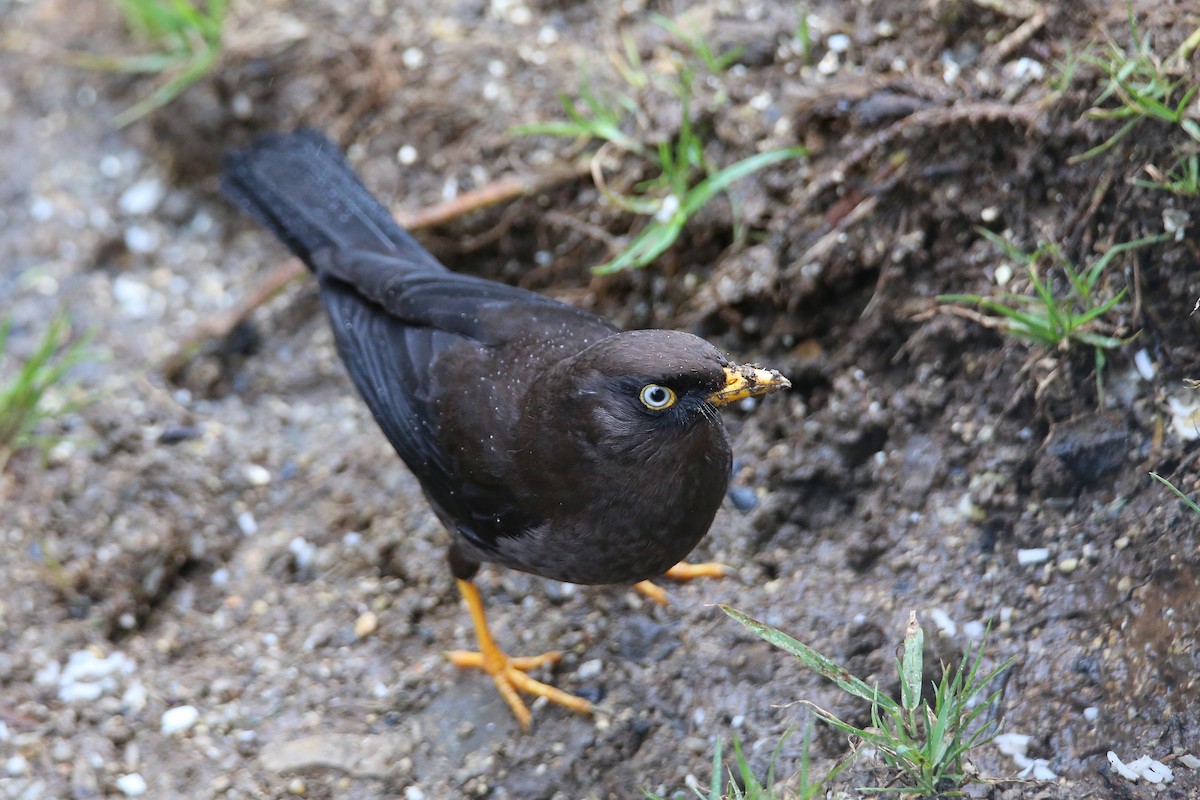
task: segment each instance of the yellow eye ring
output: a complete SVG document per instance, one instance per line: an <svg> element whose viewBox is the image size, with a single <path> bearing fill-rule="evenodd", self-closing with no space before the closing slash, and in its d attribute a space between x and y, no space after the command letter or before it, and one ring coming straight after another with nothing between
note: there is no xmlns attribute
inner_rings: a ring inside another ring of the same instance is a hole
<svg viewBox="0 0 1200 800"><path fill-rule="evenodd" d="M639 399L645 407L653 411L662 411L674 405L677 399L675 392L668 387L657 384L647 384L640 392Z"/></svg>

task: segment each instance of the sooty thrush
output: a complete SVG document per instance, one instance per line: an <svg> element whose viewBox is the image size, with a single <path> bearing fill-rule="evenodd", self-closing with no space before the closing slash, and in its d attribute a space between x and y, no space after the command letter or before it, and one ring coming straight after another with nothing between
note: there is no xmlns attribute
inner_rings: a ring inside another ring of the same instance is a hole
<svg viewBox="0 0 1200 800"><path fill-rule="evenodd" d="M557 658L555 653L526 659L506 657L491 637L473 577L482 561L568 582L588 584L634 583L663 574L687 555L707 531L727 490L732 452L716 406L790 386L778 372L730 364L713 345L691 334L665 330L620 331L596 316L529 291L449 271L402 229L359 181L339 149L319 132L303 129L291 134L263 136L251 148L229 155L221 186L230 199L262 222L314 271L340 356L383 432L419 481L431 505L451 535L450 565L475 626L481 652L450 654L456 664L486 669L524 727L531 718L516 690L540 695L579 711L590 711L590 703L527 677L524 671Z"/></svg>

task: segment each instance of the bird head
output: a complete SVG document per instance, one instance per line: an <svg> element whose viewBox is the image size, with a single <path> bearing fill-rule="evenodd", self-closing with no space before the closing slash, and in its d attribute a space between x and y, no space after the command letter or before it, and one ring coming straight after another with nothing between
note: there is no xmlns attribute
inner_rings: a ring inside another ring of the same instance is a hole
<svg viewBox="0 0 1200 800"><path fill-rule="evenodd" d="M644 330L618 333L597 342L556 367L534 400L563 408L575 431L606 458L644 459L651 448L687 451L689 443L700 449L715 435L724 441L724 430L717 411L717 407L791 386L778 372L731 364L712 344L692 334L663 330Z"/></svg>

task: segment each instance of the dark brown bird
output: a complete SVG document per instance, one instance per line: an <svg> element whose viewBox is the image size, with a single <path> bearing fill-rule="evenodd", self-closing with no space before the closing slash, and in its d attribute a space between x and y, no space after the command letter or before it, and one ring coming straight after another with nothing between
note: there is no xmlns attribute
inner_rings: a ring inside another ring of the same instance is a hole
<svg viewBox="0 0 1200 800"><path fill-rule="evenodd" d="M318 132L303 129L292 134L264 136L249 149L229 155L222 183L226 195L262 222L314 271L340 355L383 432L419 480L428 499L451 536L449 563L475 623L481 653L452 653L454 662L487 670L524 727L531 717L515 690L541 694L581 712L590 710L589 702L528 678L524 671L557 658L557 654L510 660L492 640L472 578L483 561L567 582L590 584L634 583L661 575L682 560L706 533L727 490L732 453L716 406L790 386L777 372L730 364L715 347L694 335L666 330L620 331L594 315L525 290L447 270L402 229L362 185L336 146Z"/></svg>

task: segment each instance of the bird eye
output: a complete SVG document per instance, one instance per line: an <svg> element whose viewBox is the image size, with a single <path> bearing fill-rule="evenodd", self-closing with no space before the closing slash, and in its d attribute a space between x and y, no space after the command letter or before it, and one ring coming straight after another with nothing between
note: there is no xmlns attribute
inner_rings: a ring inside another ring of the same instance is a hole
<svg viewBox="0 0 1200 800"><path fill-rule="evenodd" d="M671 407L676 401L676 393L668 387L656 384L648 384L642 388L640 395L641 402L649 409L657 411Z"/></svg>

